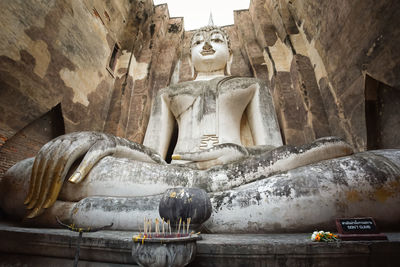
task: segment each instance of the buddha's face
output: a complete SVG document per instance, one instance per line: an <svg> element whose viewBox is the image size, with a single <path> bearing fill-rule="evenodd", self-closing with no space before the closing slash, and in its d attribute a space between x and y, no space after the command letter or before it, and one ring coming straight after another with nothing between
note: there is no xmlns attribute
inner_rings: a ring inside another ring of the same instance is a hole
<svg viewBox="0 0 400 267"><path fill-rule="evenodd" d="M230 50L228 46L227 39L224 33L217 29L209 31L202 31L198 32L193 36L191 46L191 57L192 63L194 67L197 72L211 72L221 70L223 70L230 58Z"/></svg>

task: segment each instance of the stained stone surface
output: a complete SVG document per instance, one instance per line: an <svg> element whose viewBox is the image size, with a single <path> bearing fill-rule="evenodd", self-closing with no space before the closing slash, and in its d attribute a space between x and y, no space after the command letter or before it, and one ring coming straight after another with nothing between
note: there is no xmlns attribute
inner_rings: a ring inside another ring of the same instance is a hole
<svg viewBox="0 0 400 267"><path fill-rule="evenodd" d="M94 167L87 178L79 185L66 184L58 202L42 215L29 222L40 225L57 225L53 217L59 216L63 219L87 227L97 227L114 223L113 229L131 229L138 230L144 217L149 218L158 217L158 205L162 194L167 188L180 186L204 188L209 193L213 210L211 217L204 225L204 229L213 233L255 233L278 232L313 231L316 227L330 230L334 228L334 219L338 217L359 217L372 216L383 229L392 229L398 227L400 200L400 154L399 150L383 150L359 153L350 156L320 161L325 152L318 154L318 146L316 146L315 163L295 169L293 164L300 164L304 158L295 153L296 148L299 152L305 148L282 147L276 150L251 157L244 161L215 167L205 171L197 171L177 166L159 166L154 169L154 164L107 157ZM27 184L25 177L29 177L32 159L28 159L10 170L9 177L2 180L2 187L8 189L1 194L2 207L6 213L23 216L23 201ZM18 169L24 170L25 174L18 173ZM151 179L157 179L156 187ZM92 178L97 182L92 185ZM288 169L283 171L283 165ZM156 176L154 170L158 172Z"/></svg>
<svg viewBox="0 0 400 267"><path fill-rule="evenodd" d="M275 266L397 266L399 259L400 237L398 233L385 233L388 237L389 241L355 241L335 243L315 243L310 240L311 233L252 235L223 235L201 234L202 240L197 241L197 255L193 263L188 266ZM30 266L41 266L45 263L53 264L53 266L64 266L72 263L75 251L78 234L62 229L45 229L27 228L7 223L0 222L0 264L15 266L26 264ZM81 245L80 262L86 266L136 266L130 255L133 243L131 238L138 233L126 231L102 231L93 233L84 234Z"/></svg>
<svg viewBox="0 0 400 267"><path fill-rule="evenodd" d="M309 58L314 73L304 80L305 89L309 90L309 84L315 79L321 92L323 103L317 102L317 110L325 110L328 116L330 134L343 137L358 150L365 150L367 135L365 127L364 92L364 82L366 73L375 79L393 88L399 88L398 82L399 72L398 68L400 55L393 47L398 41L399 36L398 23L398 3L393 1L382 1L378 4L371 2L338 2L322 4L316 1L255 0L251 3L249 11L254 25L248 31L255 30L259 46L264 49L265 64L268 68L269 79L277 81L283 79L279 72L289 72L290 63L296 61L300 55ZM277 113L283 113L280 120L281 127L283 132L290 132L287 144L312 137L313 131L307 131L314 123L308 122L305 131L292 131L291 120L296 119L300 121L304 118L301 105L307 105L306 101L290 103L299 108L298 116L292 115L291 110L284 107L278 109ZM244 14L235 17L238 28L248 24ZM290 86L293 73L286 78L288 94L296 94L295 88ZM326 124L313 129L316 133L326 130ZM280 82L273 84L271 90L279 89ZM392 112L390 120L395 118L396 114ZM275 105L279 107L280 103L275 100ZM263 14L263 19L257 14ZM242 13L246 11L236 11Z"/></svg>

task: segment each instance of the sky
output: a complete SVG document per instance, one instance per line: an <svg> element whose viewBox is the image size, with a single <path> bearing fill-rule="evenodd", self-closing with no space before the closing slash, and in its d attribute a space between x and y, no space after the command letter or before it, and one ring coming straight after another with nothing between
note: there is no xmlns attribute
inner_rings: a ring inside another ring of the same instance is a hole
<svg viewBox="0 0 400 267"><path fill-rule="evenodd" d="M249 7L250 0L153 0L155 5L167 3L169 11L170 17L184 17L184 27L186 31L197 29L208 24L210 12L212 12L213 20L215 25L220 26L229 25L234 23L233 18L233 10L248 9Z"/></svg>

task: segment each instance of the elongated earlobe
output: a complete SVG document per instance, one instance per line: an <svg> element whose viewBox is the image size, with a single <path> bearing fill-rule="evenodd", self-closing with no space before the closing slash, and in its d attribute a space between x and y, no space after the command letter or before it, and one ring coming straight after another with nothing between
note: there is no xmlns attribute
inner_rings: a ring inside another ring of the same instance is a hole
<svg viewBox="0 0 400 267"><path fill-rule="evenodd" d="M226 65L226 74L230 76L231 74L231 66L233 58L233 53L231 52L229 56L229 58Z"/></svg>

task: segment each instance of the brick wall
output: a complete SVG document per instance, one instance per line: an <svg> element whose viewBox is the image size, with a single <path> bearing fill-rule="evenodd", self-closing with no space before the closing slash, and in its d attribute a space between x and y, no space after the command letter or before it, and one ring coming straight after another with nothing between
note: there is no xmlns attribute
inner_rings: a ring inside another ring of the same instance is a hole
<svg viewBox="0 0 400 267"><path fill-rule="evenodd" d="M5 142L3 146L0 147L0 177L12 166L17 162L26 158L35 156L36 154L43 145L52 139L64 133L64 127L60 105L58 105L44 115L27 126Z"/></svg>

